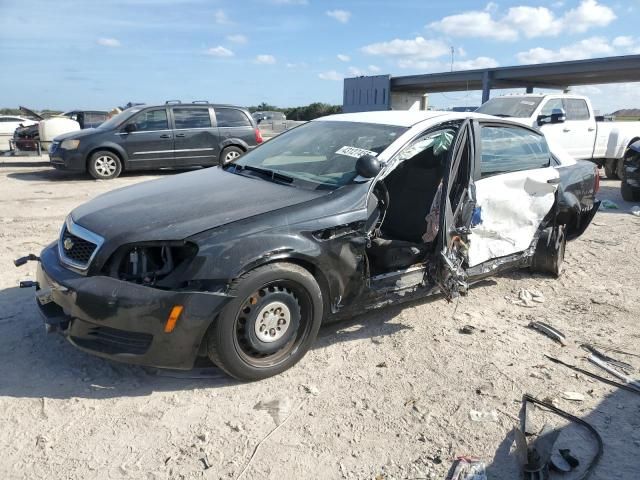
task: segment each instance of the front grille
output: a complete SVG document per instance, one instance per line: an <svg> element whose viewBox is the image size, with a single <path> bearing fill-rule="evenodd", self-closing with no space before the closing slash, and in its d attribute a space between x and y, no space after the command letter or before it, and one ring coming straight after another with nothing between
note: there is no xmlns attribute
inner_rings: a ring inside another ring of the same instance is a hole
<svg viewBox="0 0 640 480"><path fill-rule="evenodd" d="M88 349L107 354L128 354L141 355L147 352L153 339L151 334L139 332L132 332L116 329L109 327L101 326L99 327L92 327L81 337L72 336L72 340L79 346Z"/></svg>
<svg viewBox="0 0 640 480"><path fill-rule="evenodd" d="M83 266L87 265L97 246L93 243L70 233L65 227L62 237L62 249L66 257L74 262Z"/></svg>
<svg viewBox="0 0 640 480"><path fill-rule="evenodd" d="M62 228L58 243L58 250L61 262L73 269L79 270L81 273L88 268L91 261L102 244L104 239L90 231L74 223L70 216Z"/></svg>

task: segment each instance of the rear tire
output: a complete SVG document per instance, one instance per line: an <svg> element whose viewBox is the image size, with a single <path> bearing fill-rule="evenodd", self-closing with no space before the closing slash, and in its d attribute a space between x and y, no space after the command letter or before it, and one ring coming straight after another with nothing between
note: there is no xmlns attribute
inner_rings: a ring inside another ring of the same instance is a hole
<svg viewBox="0 0 640 480"><path fill-rule="evenodd" d="M221 153L220 160L220 165L225 165L229 163L234 161L242 156L245 152L240 148L235 146L225 147Z"/></svg>
<svg viewBox="0 0 640 480"><path fill-rule="evenodd" d="M604 166L605 174L608 179L612 179L613 180L618 179L617 166L617 162L618 161L609 159L605 161Z"/></svg>
<svg viewBox="0 0 640 480"><path fill-rule="evenodd" d="M300 266L288 263L275 263L256 268L235 280L230 288L230 294L234 297L224 308L210 329L207 340L208 355L210 360L231 376L244 381L260 380L283 372L299 361L310 348L315 339L323 317L323 298L321 289L312 274Z"/></svg>
<svg viewBox="0 0 640 480"><path fill-rule="evenodd" d="M98 151L91 155L87 165L87 169L91 176L96 179L103 180L112 179L118 177L122 171L122 163L118 155L110 151Z"/></svg>
<svg viewBox="0 0 640 480"><path fill-rule="evenodd" d="M560 225L555 228L549 227L543 231L538 241L531 265L532 270L541 273L547 273L557 278L561 275L564 259L566 246L565 225Z"/></svg>
<svg viewBox="0 0 640 480"><path fill-rule="evenodd" d="M630 202L640 201L640 194L636 193L624 180L621 183L621 195L624 200Z"/></svg>

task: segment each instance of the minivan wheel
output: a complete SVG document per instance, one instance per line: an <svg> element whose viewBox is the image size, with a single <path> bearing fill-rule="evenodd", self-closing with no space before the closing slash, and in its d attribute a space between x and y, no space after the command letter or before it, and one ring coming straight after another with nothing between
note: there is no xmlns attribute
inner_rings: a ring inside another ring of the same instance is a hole
<svg viewBox="0 0 640 480"><path fill-rule="evenodd" d="M225 165L233 161L242 156L244 152L240 147L231 146L224 149L221 154L221 164Z"/></svg>
<svg viewBox="0 0 640 480"><path fill-rule="evenodd" d="M96 179L112 179L118 177L122 170L122 163L118 155L110 151L98 151L92 154L88 162L88 170L91 176Z"/></svg>
<svg viewBox="0 0 640 480"><path fill-rule="evenodd" d="M287 263L277 263L263 266L249 272L232 283L230 294L234 297L224 308L210 329L207 340L208 355L215 364L231 376L244 381L260 380L283 372L299 361L309 349L315 339L322 320L323 312L322 292L312 274L300 266Z"/></svg>

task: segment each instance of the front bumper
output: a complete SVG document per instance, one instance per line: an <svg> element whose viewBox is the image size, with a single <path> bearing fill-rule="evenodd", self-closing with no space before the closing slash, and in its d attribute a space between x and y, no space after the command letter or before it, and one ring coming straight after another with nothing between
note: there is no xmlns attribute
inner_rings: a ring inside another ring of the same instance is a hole
<svg viewBox="0 0 640 480"><path fill-rule="evenodd" d="M86 171L86 167L85 154L78 150L67 150L62 148L54 142L49 152L49 157L51 165L56 169L74 171Z"/></svg>
<svg viewBox="0 0 640 480"><path fill-rule="evenodd" d="M58 330L77 348L96 355L118 361L162 368L187 369L192 368L207 329L230 298L224 295L205 292L167 291L139 285L104 276L84 276L66 269L59 263L56 245L52 244L43 250L37 272L38 289L36 301L49 330ZM184 309L172 333L165 333L163 329L173 305L182 305Z"/></svg>

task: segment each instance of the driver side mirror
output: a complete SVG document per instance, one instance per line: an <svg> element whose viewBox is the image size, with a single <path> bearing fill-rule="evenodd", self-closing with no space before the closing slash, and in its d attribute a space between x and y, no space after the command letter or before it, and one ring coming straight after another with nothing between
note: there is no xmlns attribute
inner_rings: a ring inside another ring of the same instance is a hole
<svg viewBox="0 0 640 480"><path fill-rule="evenodd" d="M124 128L124 132L129 133L131 133L137 130L136 124L134 123L128 123Z"/></svg>
<svg viewBox="0 0 640 480"><path fill-rule="evenodd" d="M366 178L374 178L382 170L382 166L379 160L375 157L369 154L366 154L360 157L359 157L356 163L356 171L359 176Z"/></svg>
<svg viewBox="0 0 640 480"><path fill-rule="evenodd" d="M553 109L551 115L539 115L537 119L538 126L541 126L547 124L555 124L564 123L566 120L566 114L565 110L560 108L561 109Z"/></svg>

